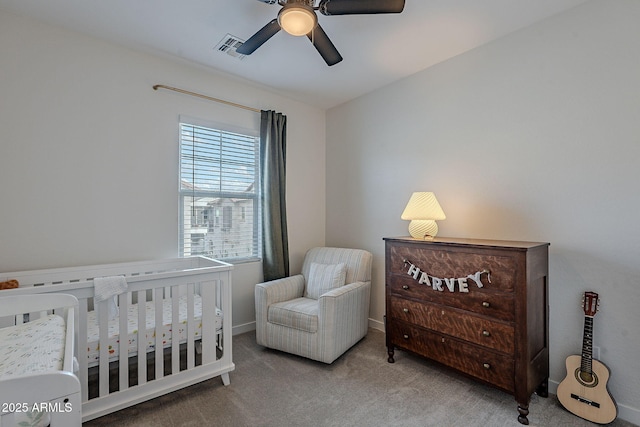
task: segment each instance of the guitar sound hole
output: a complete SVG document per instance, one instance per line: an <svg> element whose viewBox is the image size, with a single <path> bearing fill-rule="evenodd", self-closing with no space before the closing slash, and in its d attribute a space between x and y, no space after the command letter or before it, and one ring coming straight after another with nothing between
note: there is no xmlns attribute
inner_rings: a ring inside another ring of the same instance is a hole
<svg viewBox="0 0 640 427"><path fill-rule="evenodd" d="M593 380L593 374L586 372L582 372L580 373L580 377L584 382L588 383L591 383Z"/></svg>
<svg viewBox="0 0 640 427"><path fill-rule="evenodd" d="M583 386L592 388L597 386L599 382L597 375L594 373L590 373L581 371L579 366L575 371L575 377L578 382Z"/></svg>

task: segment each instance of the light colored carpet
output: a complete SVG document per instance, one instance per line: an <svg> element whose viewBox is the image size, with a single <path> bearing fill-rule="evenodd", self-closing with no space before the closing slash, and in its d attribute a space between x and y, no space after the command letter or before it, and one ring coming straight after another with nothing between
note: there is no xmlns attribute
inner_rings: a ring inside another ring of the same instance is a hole
<svg viewBox="0 0 640 427"><path fill-rule="evenodd" d="M173 426L297 426L351 426L355 427L388 426L482 426L487 427L506 426L517 427L517 404L512 396L476 382L402 351L396 351L394 364L388 364L383 332L371 329L367 336L332 364L328 365L260 347L255 342L255 332L234 336L233 357L237 369L230 374L231 384L226 387L216 378L103 417L86 423L85 427L116 426L120 427ZM529 417L531 426L595 426L563 410L554 395L546 399L533 395ZM631 423L616 419L610 427L632 427Z"/></svg>

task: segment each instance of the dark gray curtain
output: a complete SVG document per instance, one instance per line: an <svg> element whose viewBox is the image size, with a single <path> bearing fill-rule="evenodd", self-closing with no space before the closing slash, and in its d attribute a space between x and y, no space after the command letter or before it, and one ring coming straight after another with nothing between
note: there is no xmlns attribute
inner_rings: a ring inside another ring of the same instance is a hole
<svg viewBox="0 0 640 427"><path fill-rule="evenodd" d="M280 113L262 110L261 115L260 144L260 164L262 177L261 181L262 242L264 282L289 276L289 260L285 194L286 184L286 116Z"/></svg>

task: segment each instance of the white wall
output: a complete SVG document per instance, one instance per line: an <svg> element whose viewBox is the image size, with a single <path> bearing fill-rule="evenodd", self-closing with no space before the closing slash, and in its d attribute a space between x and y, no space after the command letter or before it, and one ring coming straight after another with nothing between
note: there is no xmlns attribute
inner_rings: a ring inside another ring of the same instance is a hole
<svg viewBox="0 0 640 427"><path fill-rule="evenodd" d="M399 219L412 191L435 191L448 219L439 222L441 236L542 241L550 241L550 339L552 388L565 377L564 358L581 351L583 318L580 302L583 290L598 291L602 302L595 320L595 345L601 348L601 358L612 370L610 390L619 403L621 416L640 425L640 371L631 367L636 366L640 340L640 239L638 226L640 166L640 2L633 0L596 0L531 27L457 57L370 94L327 111L327 245L362 247L375 253L371 317L380 327L384 313L384 236L407 235L408 222Z"/></svg>
<svg viewBox="0 0 640 427"><path fill-rule="evenodd" d="M153 91L153 84L166 84L255 107L283 112L288 118L287 198L292 269L299 271L305 251L310 247L324 244L325 166L324 162L325 118L323 111L191 65L136 52L3 12L0 16L0 201L0 271L8 271L171 257L177 256L178 239L178 115L184 115L247 127L259 126L259 114L168 91ZM233 325L238 328L250 328L255 319L253 289L261 277L260 264L237 265L234 275Z"/></svg>

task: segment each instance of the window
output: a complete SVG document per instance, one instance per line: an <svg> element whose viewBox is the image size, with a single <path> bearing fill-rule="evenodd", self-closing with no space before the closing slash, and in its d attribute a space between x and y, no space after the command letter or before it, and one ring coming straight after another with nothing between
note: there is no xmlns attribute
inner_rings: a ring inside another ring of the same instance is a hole
<svg viewBox="0 0 640 427"><path fill-rule="evenodd" d="M223 231L228 232L232 229L232 222L233 207L231 206L224 206L223 209Z"/></svg>
<svg viewBox="0 0 640 427"><path fill-rule="evenodd" d="M233 132L182 122L180 128L180 256L203 255L222 260L234 261L259 257L259 200L258 196L259 156L259 136Z"/></svg>

